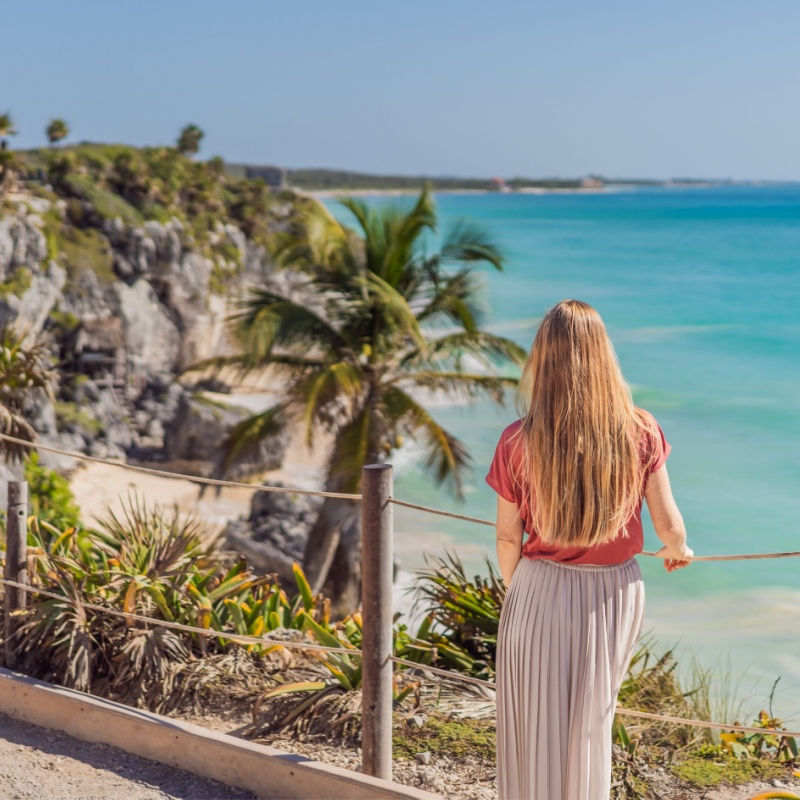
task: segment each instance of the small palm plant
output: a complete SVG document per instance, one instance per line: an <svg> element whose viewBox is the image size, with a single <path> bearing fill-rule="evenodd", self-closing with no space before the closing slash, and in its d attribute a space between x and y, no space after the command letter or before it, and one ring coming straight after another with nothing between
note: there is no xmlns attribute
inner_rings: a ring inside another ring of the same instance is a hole
<svg viewBox="0 0 800 800"><path fill-rule="evenodd" d="M26 417L26 407L34 391L41 390L52 400L54 386L57 376L51 365L51 359L45 340L39 339L26 343L26 337L18 333L9 325L0 328L0 432L16 438L32 441L36 440L36 432ZM19 460L26 455L30 448L0 439L0 452L12 460Z"/></svg>
<svg viewBox="0 0 800 800"><path fill-rule="evenodd" d="M357 231L341 223L319 204L312 204L280 251L284 264L295 268L283 286L269 285L250 290L234 320L241 347L240 355L212 363L238 366L245 373L271 367L285 376L284 400L237 425L229 439L222 471L242 449L289 424L302 423L309 447L320 429L332 432L335 443L330 454L325 489L334 492L358 492L363 464L387 460L409 435L424 447L424 463L438 482L449 480L458 495L469 456L465 445L437 420L422 398L437 393L453 398L485 395L501 402L518 378L501 373L499 368L522 363L526 353L514 342L481 329L480 284L471 265L482 262L500 270L502 255L483 233L465 224L457 225L433 254L424 252L425 237L437 229L435 206L427 190L422 192L411 209L368 206L355 198L342 201L357 221ZM358 606L360 589L360 533L352 502L326 498L308 538L303 567L313 589L331 596L339 617Z"/></svg>
<svg viewBox="0 0 800 800"><path fill-rule="evenodd" d="M53 118L46 128L46 133L49 143L53 145L67 137L69 134L69 126L62 118Z"/></svg>

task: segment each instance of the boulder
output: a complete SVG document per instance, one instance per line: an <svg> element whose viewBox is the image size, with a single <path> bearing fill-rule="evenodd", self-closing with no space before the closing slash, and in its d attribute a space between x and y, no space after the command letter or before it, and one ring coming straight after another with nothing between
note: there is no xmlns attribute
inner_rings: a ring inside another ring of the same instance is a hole
<svg viewBox="0 0 800 800"><path fill-rule="evenodd" d="M243 553L254 566L262 573L276 572L286 581L293 581L292 562L296 561L302 564L307 538L319 512L322 498L303 494L268 492L258 492L253 495L249 517L245 520L232 521L223 532L228 546ZM270 483L275 486L284 486L280 483Z"/></svg>
<svg viewBox="0 0 800 800"><path fill-rule="evenodd" d="M251 412L244 408L219 402L200 394L192 395L184 394L179 402L176 414L165 427L164 450L167 459L212 461L219 464L223 456L225 443L234 426L251 416ZM282 462L288 442L288 432L265 438L257 445L245 448L225 473L226 479L237 480L255 474L278 468Z"/></svg>
<svg viewBox="0 0 800 800"><path fill-rule="evenodd" d="M181 336L175 324L159 301L155 291L148 281L140 278L130 285L118 280L113 284L112 289L117 311L121 319L128 359L136 374L142 377L161 371L173 371L177 369L181 345Z"/></svg>

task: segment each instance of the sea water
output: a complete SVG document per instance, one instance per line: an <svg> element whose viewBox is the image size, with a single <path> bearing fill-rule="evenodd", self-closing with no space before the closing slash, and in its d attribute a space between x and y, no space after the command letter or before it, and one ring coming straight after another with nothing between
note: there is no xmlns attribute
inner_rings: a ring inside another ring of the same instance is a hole
<svg viewBox="0 0 800 800"><path fill-rule="evenodd" d="M800 550L800 184L685 188L623 189L611 192L563 194L444 194L436 197L442 231L461 218L478 224L507 255L504 272L480 266L485 327L529 348L542 314L557 301L572 297L592 303L604 318L636 403L655 414L673 448L667 465L674 493L686 523L689 543L698 555ZM744 718L765 705L773 682L780 676L773 709L787 719L800 720L800 558L700 563L667 575L660 560L639 556L648 595L646 628L661 648L676 645L684 667L692 655L703 665L729 674ZM513 402L503 408L488 402L435 406L434 415L469 447L473 464L465 477L465 502L458 502L424 472L414 443L396 455L395 496L477 517L494 518L496 497L483 479L502 428L517 417ZM486 572L485 558L495 561L493 528L396 509L397 557L406 573L424 566L424 555L456 550L470 573ZM645 550L660 547L645 511ZM332 200L327 203L336 215L348 220L347 213ZM369 198L376 203L405 201Z"/></svg>

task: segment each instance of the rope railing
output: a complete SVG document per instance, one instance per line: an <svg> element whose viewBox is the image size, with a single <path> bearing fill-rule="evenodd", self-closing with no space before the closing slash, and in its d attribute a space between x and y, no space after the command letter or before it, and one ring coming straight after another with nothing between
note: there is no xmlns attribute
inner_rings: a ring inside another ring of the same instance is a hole
<svg viewBox="0 0 800 800"><path fill-rule="evenodd" d="M115 460L102 458L26 440L0 433L0 440L67 457L82 461L107 465L131 471L172 479L178 479L211 486L247 489L253 491L303 495L357 501L362 499L361 494L329 492L291 487L274 486L263 484L256 484L218 479L146 467Z"/></svg>
<svg viewBox="0 0 800 800"><path fill-rule="evenodd" d="M362 500L362 495L357 493L341 493L265 484L257 484L232 481L176 472L143 466L110 459L106 459L23 439L0 433L0 440L83 461L108 465L127 470L172 479L186 480L195 483L220 487L239 488L257 492L265 492L311 496L348 500L357 502ZM494 521L409 502L395 497L388 497L389 502L395 505L433 515L494 527ZM706 562L769 559L800 557L800 551L786 551L782 552L711 555L694 555L691 562ZM641 551L638 555L658 557L655 551Z"/></svg>

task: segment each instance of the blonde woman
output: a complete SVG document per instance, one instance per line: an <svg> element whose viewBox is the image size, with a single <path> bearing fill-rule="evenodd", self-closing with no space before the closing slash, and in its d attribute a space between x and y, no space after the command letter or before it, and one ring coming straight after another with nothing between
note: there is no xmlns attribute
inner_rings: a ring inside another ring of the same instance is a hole
<svg viewBox="0 0 800 800"><path fill-rule="evenodd" d="M486 480L497 493L497 555L507 592L500 614L497 650L497 776L499 800L608 800L611 780L611 729L617 694L641 631L644 613L644 588L636 554L643 549L641 506L645 497L662 548L659 553L668 572L689 565L694 552L687 547L684 523L673 498L665 464L671 448L652 415L634 406L600 315L586 303L569 299L554 306L541 322L520 382L523 417L503 430Z"/></svg>

